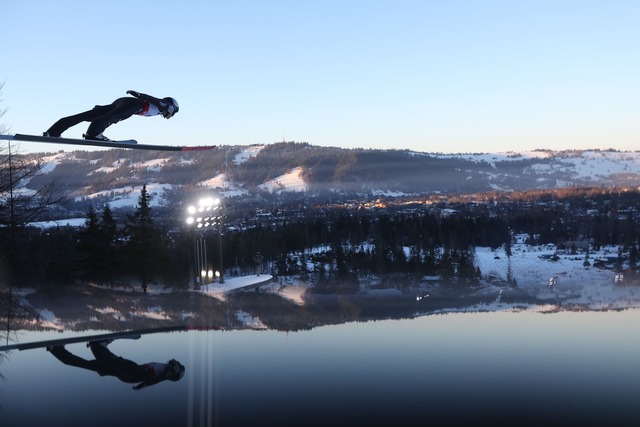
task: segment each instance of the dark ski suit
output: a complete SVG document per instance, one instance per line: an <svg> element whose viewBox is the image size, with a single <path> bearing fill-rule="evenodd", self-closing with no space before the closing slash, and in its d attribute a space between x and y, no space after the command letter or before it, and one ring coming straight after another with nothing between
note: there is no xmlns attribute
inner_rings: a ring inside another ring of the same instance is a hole
<svg viewBox="0 0 640 427"><path fill-rule="evenodd" d="M85 139L93 139L111 125L128 118L135 114L146 116L150 116L163 114L167 106L165 101L145 94L129 91L135 93L138 97L123 97L117 99L109 105L96 105L93 109L74 115L62 118L52 125L47 131L48 135L54 137L60 137L63 132L72 127L82 122L91 122L85 134Z"/></svg>
<svg viewBox="0 0 640 427"><path fill-rule="evenodd" d="M157 363L139 364L132 361L113 354L106 346L96 342L91 342L89 346L96 360L86 360L69 352L64 346L55 346L47 349L48 351L64 364L89 370L96 372L101 376L114 376L126 383L140 383L133 389L140 389L167 379L176 380L168 377L165 373L166 364Z"/></svg>

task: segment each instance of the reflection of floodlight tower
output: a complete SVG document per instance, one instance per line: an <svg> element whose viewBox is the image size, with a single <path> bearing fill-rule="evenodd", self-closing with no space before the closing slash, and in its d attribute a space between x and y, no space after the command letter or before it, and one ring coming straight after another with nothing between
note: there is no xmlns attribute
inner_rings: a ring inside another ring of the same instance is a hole
<svg viewBox="0 0 640 427"><path fill-rule="evenodd" d="M217 226L218 227L219 247L219 282L224 283L223 273L222 238L222 225L221 204L220 199L209 197L199 199L197 206L189 206L187 210L188 215L186 221L188 225L195 225L195 230L201 230L205 232L207 228ZM208 278L210 282L214 273L207 267L206 250L206 242L201 235L199 242L196 246L196 271L202 271L201 278L203 280Z"/></svg>

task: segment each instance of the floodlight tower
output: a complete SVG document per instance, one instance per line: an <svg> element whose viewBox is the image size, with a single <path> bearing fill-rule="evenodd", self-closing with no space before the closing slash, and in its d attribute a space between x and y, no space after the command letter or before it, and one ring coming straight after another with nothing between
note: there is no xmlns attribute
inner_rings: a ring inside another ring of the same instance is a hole
<svg viewBox="0 0 640 427"><path fill-rule="evenodd" d="M195 226L195 230L202 230L202 234L199 242L196 246L196 272L200 272L200 276L202 280L208 277L210 281L213 276L213 272L208 269L206 253L206 241L203 234L210 228L218 227L219 261L219 275L216 271L216 277L219 277L219 283L224 283L223 268L222 241L222 204L219 198L207 197L202 197L196 205L192 205L187 208L187 217L186 221L188 225Z"/></svg>

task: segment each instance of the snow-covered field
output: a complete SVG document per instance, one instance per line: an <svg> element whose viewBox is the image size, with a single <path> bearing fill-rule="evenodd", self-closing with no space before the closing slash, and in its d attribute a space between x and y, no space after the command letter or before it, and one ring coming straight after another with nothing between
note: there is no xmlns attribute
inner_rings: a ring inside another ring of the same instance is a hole
<svg viewBox="0 0 640 427"><path fill-rule="evenodd" d="M506 281L510 271L511 277L517 282L517 289L530 295L550 302L543 310L562 310L561 306L574 306L592 310L621 309L640 307L640 285L631 282L618 272L608 269L601 269L593 266L596 260L617 257L617 247L604 247L598 252L591 252L588 257L589 265L585 266L585 254L559 254L557 262L550 259L556 250L551 246L539 246L531 247L524 244L515 244L512 248L513 253L510 260L505 254L504 250L493 251L488 248L476 248L476 262L484 277L495 277ZM502 303L498 297L493 305L485 308L489 310L502 310L515 308ZM541 306L534 306L527 309L540 310ZM518 310L523 307L519 303Z"/></svg>

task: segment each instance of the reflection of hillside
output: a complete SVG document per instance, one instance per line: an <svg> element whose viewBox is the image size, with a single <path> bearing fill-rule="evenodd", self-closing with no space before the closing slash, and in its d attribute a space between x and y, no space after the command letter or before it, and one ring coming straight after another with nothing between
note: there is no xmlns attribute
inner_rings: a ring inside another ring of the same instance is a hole
<svg viewBox="0 0 640 427"><path fill-rule="evenodd" d="M309 329L324 325L385 319L404 318L433 314L466 311L534 310L539 311L621 309L640 305L640 294L636 290L637 277L630 271L624 271L624 281L614 283L613 271L607 269L585 266L583 255L560 254L556 261L547 260L544 255L557 253L555 249L517 243L512 246L513 257L511 261L489 248L476 247L475 257L481 269L491 279L471 286L461 286L457 283L416 282L408 275L387 275L376 281L351 288L311 285L305 281L293 279L284 283L268 282L259 291L229 292L221 294L164 289L161 285L153 286L147 295L131 287L67 286L59 289L45 288L38 292L15 291L14 297L26 303L12 303L11 329L106 330L113 331L179 325L201 326L222 329L265 329L292 331ZM591 251L590 258L594 264L606 258L607 253L618 254L617 248L606 247L601 252ZM39 313L40 321L32 322L33 316L18 322L16 313ZM517 282L517 286L503 279L509 272ZM557 285L548 286L550 276L557 278ZM7 307L0 312L0 321L5 321ZM333 284L335 280L327 279L326 283Z"/></svg>
<svg viewBox="0 0 640 427"><path fill-rule="evenodd" d="M182 325L226 329L249 329L259 324L272 330L292 331L309 329L324 325L395 318L405 318L432 313L466 310L496 301L498 297L520 303L535 303L532 299L518 292L503 295L498 288L491 287L479 292L450 292L418 298L412 293L396 294L389 296L317 294L306 293L304 297L305 303L301 305L274 293L260 292L242 292L229 294L225 301L192 292L179 292L151 295L93 288L68 288L55 294L35 293L28 295L26 299L32 308L41 314L40 321L14 325L18 329L32 330L53 329L78 331L93 330L107 330L112 331ZM248 318L256 321L248 323Z"/></svg>
<svg viewBox="0 0 640 427"><path fill-rule="evenodd" d="M67 288L63 291L50 294L36 293L26 296L28 303L42 315L37 327L75 330L79 331L105 329L114 331L128 329L150 328L171 325L180 325L188 323L226 327L226 310L221 302L212 298L207 298L184 292L156 295L150 295L89 287Z"/></svg>

